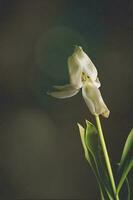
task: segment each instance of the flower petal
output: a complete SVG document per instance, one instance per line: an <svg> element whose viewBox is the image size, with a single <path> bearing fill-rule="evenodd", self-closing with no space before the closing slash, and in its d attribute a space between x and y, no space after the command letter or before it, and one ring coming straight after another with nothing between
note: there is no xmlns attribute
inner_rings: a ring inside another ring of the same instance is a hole
<svg viewBox="0 0 133 200"><path fill-rule="evenodd" d="M107 118L108 117L110 112L104 102L101 95L100 91L92 81L86 81L83 86L82 90L82 94L85 101L90 111L93 115L98 114L96 115L101 115Z"/></svg>
<svg viewBox="0 0 133 200"><path fill-rule="evenodd" d="M68 67L70 79L70 83L76 87L77 88L81 88L82 86L82 77L81 79L82 71L82 67L79 63L77 59L75 54L74 54L68 58Z"/></svg>
<svg viewBox="0 0 133 200"><path fill-rule="evenodd" d="M94 82L95 85L98 89L101 85L101 84L98 77L97 77L95 81Z"/></svg>
<svg viewBox="0 0 133 200"><path fill-rule="evenodd" d="M47 92L47 94L57 98L64 99L62 98L67 98L71 97L75 95L79 92L79 89L76 88L70 84L66 84L68 85L60 86L53 86L57 89L59 89L57 91L49 92Z"/></svg>
<svg viewBox="0 0 133 200"><path fill-rule="evenodd" d="M97 77L97 73L98 75L96 67L94 65L91 60L88 56L83 50L82 47L78 46L76 46L74 52L74 54L72 56L76 55L76 60L79 66L82 66L79 68L82 68L82 71L87 74L92 81L95 81Z"/></svg>
<svg viewBox="0 0 133 200"><path fill-rule="evenodd" d="M53 88L59 90L61 90L66 89L71 87L70 84L65 84L67 85L54 85Z"/></svg>

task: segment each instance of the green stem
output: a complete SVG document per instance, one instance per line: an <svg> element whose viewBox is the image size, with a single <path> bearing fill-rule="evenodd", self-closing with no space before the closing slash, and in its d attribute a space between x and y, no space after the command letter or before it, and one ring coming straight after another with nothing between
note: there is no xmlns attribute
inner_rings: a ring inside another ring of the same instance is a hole
<svg viewBox="0 0 133 200"><path fill-rule="evenodd" d="M102 150L103 152L106 165L109 177L112 187L114 194L116 198L116 200L119 200L119 198L117 194L116 193L116 187L114 179L112 170L110 162L109 157L107 150L106 143L105 145L105 140L104 138L102 129L99 117L98 115L95 115L96 121L97 126L100 140L102 148Z"/></svg>

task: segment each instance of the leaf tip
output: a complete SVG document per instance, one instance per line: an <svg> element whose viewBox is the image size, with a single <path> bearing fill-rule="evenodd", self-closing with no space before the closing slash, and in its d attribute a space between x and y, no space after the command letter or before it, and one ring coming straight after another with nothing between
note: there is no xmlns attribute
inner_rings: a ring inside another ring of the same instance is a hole
<svg viewBox="0 0 133 200"><path fill-rule="evenodd" d="M77 125L80 131L83 131L84 129L78 122Z"/></svg>

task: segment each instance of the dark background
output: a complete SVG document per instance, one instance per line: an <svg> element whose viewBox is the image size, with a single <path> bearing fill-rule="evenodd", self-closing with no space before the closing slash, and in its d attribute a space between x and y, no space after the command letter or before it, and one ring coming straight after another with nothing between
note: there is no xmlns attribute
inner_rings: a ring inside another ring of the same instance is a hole
<svg viewBox="0 0 133 200"><path fill-rule="evenodd" d="M108 1L90 0L86 1L42 0L25 0L13 1L1 0L0 3L0 199L34 199L45 198L62 199L84 199L95 200L99 199L99 192L95 178L86 161L85 160L77 126L77 122L85 124L84 120L87 119L95 123L94 120L84 102L80 93L72 98L61 100L48 97L46 93L53 85L60 84L64 84L68 82L67 66L67 57L73 53L74 44L81 45L94 62L98 70L100 79L102 83L101 91L104 99L111 112L109 119L102 119L103 127L109 153L113 164L119 162L124 142L133 125L133 46L133 5L132 1ZM130 181L132 184L132 177Z"/></svg>

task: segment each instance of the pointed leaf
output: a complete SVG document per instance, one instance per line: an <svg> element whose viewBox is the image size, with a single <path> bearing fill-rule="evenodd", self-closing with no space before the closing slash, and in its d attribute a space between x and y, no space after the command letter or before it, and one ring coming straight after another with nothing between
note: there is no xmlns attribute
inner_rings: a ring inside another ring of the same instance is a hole
<svg viewBox="0 0 133 200"><path fill-rule="evenodd" d="M112 189L109 178L108 179L107 169L106 171L105 159L104 161L101 145L99 139L98 133L96 128L93 124L88 121L86 121L87 125L86 132L86 145L89 151L90 151L94 158L95 163L97 170L98 175L100 180L100 182L102 185L102 191L104 188L104 197L106 192L107 194L109 200L113 199L114 195ZM107 197L105 198L106 200L107 198Z"/></svg>
<svg viewBox="0 0 133 200"><path fill-rule="evenodd" d="M87 126L86 130L80 125L78 124L80 132L81 139L85 154L85 157L89 163L95 175L100 188L101 198L107 200L111 200L115 199L111 196L113 196L110 186L108 178L105 167L104 164L105 166L103 159L100 146L99 139L96 128L91 123L87 121Z"/></svg>
<svg viewBox="0 0 133 200"><path fill-rule="evenodd" d="M91 164L88 152L85 142L84 138L85 136L85 129L78 123L79 130L80 134L81 140L83 147L85 155L85 157L88 161L90 164Z"/></svg>
<svg viewBox="0 0 133 200"><path fill-rule="evenodd" d="M88 150L85 142L85 134L86 132L84 128L79 124L78 125L80 133L81 140L83 147L85 155L86 160L88 161L97 179L98 182L99 180L98 181L99 178L97 172L97 167L95 163L94 159L92 155Z"/></svg>
<svg viewBox="0 0 133 200"><path fill-rule="evenodd" d="M119 193L122 186L130 170L132 169L133 165L133 130L132 128L131 132L130 132L125 144L121 159L119 167L119 174L118 174L120 178L119 179L119 183L117 189L117 193Z"/></svg>
<svg viewBox="0 0 133 200"><path fill-rule="evenodd" d="M131 200L131 196L130 187L129 183L128 178L125 179L127 187L127 191L128 195L127 196L127 200Z"/></svg>

